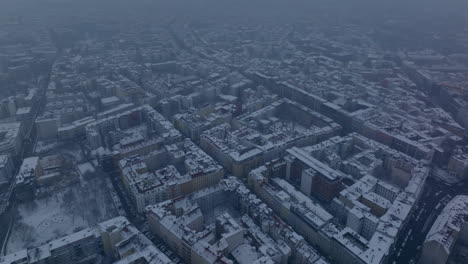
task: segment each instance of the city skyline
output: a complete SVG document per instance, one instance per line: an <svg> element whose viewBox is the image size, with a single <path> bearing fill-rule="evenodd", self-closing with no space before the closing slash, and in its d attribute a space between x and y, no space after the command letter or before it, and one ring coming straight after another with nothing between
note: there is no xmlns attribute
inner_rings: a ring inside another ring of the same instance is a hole
<svg viewBox="0 0 468 264"><path fill-rule="evenodd" d="M468 1L459 0L372 1L314 0L115 0L83 1L61 0L4 0L0 5L0 264L113 264L193 264L468 264Z"/></svg>

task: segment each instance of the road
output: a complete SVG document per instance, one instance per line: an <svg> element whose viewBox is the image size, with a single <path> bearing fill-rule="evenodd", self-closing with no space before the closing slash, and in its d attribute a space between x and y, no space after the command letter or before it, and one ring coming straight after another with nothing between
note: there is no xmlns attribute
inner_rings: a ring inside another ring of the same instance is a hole
<svg viewBox="0 0 468 264"><path fill-rule="evenodd" d="M434 222L445 206L454 196L461 194L468 194L468 182L464 182L451 186L432 178L428 178L423 195L421 198L419 207L415 211L404 229L400 233L401 235L395 245L395 249L393 253L390 257L388 263L417 263L421 252L423 243L428 233Z"/></svg>

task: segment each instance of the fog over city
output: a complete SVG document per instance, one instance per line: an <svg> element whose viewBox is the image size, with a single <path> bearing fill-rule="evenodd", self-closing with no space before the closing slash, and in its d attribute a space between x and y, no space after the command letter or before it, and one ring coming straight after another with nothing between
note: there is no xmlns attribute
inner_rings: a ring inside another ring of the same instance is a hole
<svg viewBox="0 0 468 264"><path fill-rule="evenodd" d="M459 0L6 0L0 1L0 264L389 264L468 264L468 0Z"/></svg>

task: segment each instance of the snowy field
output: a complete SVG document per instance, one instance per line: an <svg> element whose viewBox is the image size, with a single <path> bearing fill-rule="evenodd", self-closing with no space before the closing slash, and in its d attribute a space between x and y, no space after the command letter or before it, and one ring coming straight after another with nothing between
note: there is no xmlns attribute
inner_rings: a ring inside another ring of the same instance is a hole
<svg viewBox="0 0 468 264"><path fill-rule="evenodd" d="M17 218L13 227L11 235L7 245L7 253L14 252L23 248L36 246L65 235L70 234L84 228L95 226L98 223L111 218L117 216L117 211L114 207L106 186L104 179L94 178L67 188L60 192L52 191L52 195L47 197L23 204L18 206Z"/></svg>

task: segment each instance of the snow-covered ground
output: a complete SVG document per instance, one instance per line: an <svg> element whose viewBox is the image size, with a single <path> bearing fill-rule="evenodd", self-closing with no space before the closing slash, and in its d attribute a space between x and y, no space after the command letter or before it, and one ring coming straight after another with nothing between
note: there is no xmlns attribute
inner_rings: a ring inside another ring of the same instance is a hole
<svg viewBox="0 0 468 264"><path fill-rule="evenodd" d="M104 179L95 178L90 180L85 181L83 185L76 184L72 187L69 187L46 198L40 199L27 203L18 206L18 214L9 240L7 246L7 252L9 253L17 251L23 248L36 246L65 235L75 232L80 229L94 226L98 223L118 215L117 211L114 207Z"/></svg>

